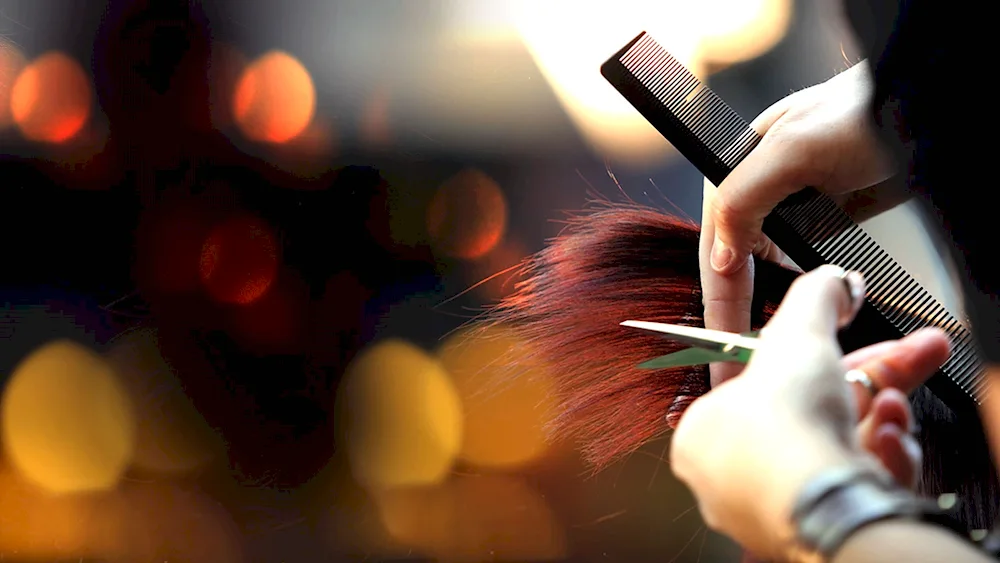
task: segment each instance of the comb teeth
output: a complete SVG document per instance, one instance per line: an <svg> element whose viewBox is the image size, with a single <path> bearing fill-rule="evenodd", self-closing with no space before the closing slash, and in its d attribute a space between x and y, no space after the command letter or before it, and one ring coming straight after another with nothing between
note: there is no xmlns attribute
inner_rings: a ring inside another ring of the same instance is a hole
<svg viewBox="0 0 1000 563"><path fill-rule="evenodd" d="M618 59L621 66L649 90L649 94L661 103L664 109L672 114L700 140L706 149L725 165L732 168L755 147L760 138L747 122L684 66L644 32L632 46Z"/></svg>
<svg viewBox="0 0 1000 563"><path fill-rule="evenodd" d="M864 343L898 338L925 327L938 327L947 332L952 342L952 354L941 370L945 377L935 376L927 385L954 410L964 411L972 403L979 403L987 389L987 382L978 352L967 329L938 302L833 201L816 190L808 188L782 202L764 222L764 232L798 264L807 271L828 262L861 272L867 277L866 306L858 317L877 339ZM648 35L644 31L602 66L602 74L648 121L716 186L759 144L761 138L746 121Z"/></svg>

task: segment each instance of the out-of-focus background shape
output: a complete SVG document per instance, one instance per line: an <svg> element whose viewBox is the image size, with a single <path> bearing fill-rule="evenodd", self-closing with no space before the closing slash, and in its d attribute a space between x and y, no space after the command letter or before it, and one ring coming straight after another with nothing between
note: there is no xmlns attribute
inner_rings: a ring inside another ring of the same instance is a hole
<svg viewBox="0 0 1000 563"><path fill-rule="evenodd" d="M0 330L0 561L181 561L218 563L419 560L472 563L502 561L722 561L736 556L734 545L705 529L690 494L670 475L667 434L602 473L592 474L571 443L551 443L545 429L555 414L551 375L559 366L524 364L526 376L510 382L498 366L517 335L504 326L470 332L467 322L513 289L512 269L559 231L563 212L582 209L591 198L627 199L698 218L702 177L601 78L599 65L638 33L647 29L748 120L783 96L831 77L858 61L835 4L799 0L593 1L485 0L166 0L0 0L0 242L3 260Z"/></svg>

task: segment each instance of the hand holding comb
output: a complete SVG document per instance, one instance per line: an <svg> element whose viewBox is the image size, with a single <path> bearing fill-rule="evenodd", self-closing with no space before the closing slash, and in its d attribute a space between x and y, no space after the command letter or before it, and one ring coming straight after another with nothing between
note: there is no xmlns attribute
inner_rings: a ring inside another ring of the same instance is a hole
<svg viewBox="0 0 1000 563"><path fill-rule="evenodd" d="M845 349L853 349L884 340L897 339L929 325L943 329L952 339L952 356L926 385L955 411L975 415L975 408L987 389L983 366L969 331L914 279L831 199L812 188L806 188L780 203L764 222L763 232L806 272L827 262L863 273L867 282L866 302L850 330L842 336ZM602 75L688 160L716 186L760 143L761 136L721 99L644 31L601 66ZM683 351L642 364L675 367L708 357L701 351Z"/></svg>

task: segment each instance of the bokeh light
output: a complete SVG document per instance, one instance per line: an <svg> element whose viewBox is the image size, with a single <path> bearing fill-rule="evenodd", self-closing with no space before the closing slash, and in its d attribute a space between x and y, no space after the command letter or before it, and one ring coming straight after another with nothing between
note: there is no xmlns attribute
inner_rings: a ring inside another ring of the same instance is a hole
<svg viewBox="0 0 1000 563"><path fill-rule="evenodd" d="M561 525L544 498L517 478L497 475L470 475L457 477L441 486L404 489L381 494L377 499L384 526L391 536L418 551L444 561L457 562L504 561L539 561L560 559L566 555L566 539Z"/></svg>
<svg viewBox="0 0 1000 563"><path fill-rule="evenodd" d="M111 366L95 353L73 341L59 340L37 349L17 366L8 384L0 405L0 421L3 445L10 460L27 478L54 493L106 490L114 487L132 459L135 442L135 424L132 405Z"/></svg>
<svg viewBox="0 0 1000 563"><path fill-rule="evenodd" d="M507 203L500 186L490 177L478 169L468 168L451 177L438 188L427 209L428 232L436 249L449 256L466 259L475 259L485 254L501 241L507 226Z"/></svg>
<svg viewBox="0 0 1000 563"><path fill-rule="evenodd" d="M696 4L702 13L697 22L702 31L699 43L701 58L716 65L737 63L755 58L769 51L786 35L791 19L793 6L791 0L703 0Z"/></svg>
<svg viewBox="0 0 1000 563"><path fill-rule="evenodd" d="M312 120L316 104L316 94L312 78L304 65L290 54L280 51L273 51L265 54L246 68L236 86L233 101L233 115L239 127L248 138L256 141L274 143L284 143L302 133Z"/></svg>
<svg viewBox="0 0 1000 563"><path fill-rule="evenodd" d="M336 410L339 430L345 440L353 474L358 481L373 490L440 482L448 473L460 448L462 439L462 405L450 379L438 361L419 348L402 340L388 339L374 345L355 358L347 370L338 393Z"/></svg>
<svg viewBox="0 0 1000 563"><path fill-rule="evenodd" d="M660 163L674 153L669 144L602 76L598 67L642 31L646 30L695 75L703 76L702 61L697 54L698 46L697 2L679 2L634 0L621 2L610 10L606 2L556 0L545 2L517 2L512 10L513 23L541 72L580 131L597 152L630 165L651 165ZM561 23L554 27L553 20Z"/></svg>
<svg viewBox="0 0 1000 563"><path fill-rule="evenodd" d="M244 305L251 303L263 296L274 280L278 269L278 246L270 227L261 219L245 214L240 214L223 221L213 229L202 246L199 271L202 282L210 295L220 302Z"/></svg>
<svg viewBox="0 0 1000 563"><path fill-rule="evenodd" d="M10 95L10 108L13 119L26 138L35 141L55 143L64 142L78 133L87 121L91 113L92 93L88 78L78 62L61 53L53 52L40 56L23 69L15 82Z"/></svg>
<svg viewBox="0 0 1000 563"><path fill-rule="evenodd" d="M79 560L85 558L112 560L122 555L125 536L122 532L118 509L121 505L115 493L54 495L25 478L18 472L0 463L0 551L3 560L34 561Z"/></svg>
<svg viewBox="0 0 1000 563"><path fill-rule="evenodd" d="M118 516L125 534L124 548L126 561L181 561L227 563L241 563L244 559L240 533L231 516L221 504L194 489L166 483L136 483L122 491L122 504Z"/></svg>
<svg viewBox="0 0 1000 563"><path fill-rule="evenodd" d="M221 441L194 406L170 365L163 357L159 347L157 330L153 328L138 328L129 331L116 339L106 357L120 377L135 407L136 423L136 446L132 462L134 466L147 471L169 474L184 474L203 467L222 452Z"/></svg>
<svg viewBox="0 0 1000 563"><path fill-rule="evenodd" d="M509 369L511 354L524 355L524 346L511 331L500 327L484 329L467 329L456 333L446 340L438 352L439 359L453 379L464 406L464 430L460 458L465 462L484 467L515 467L536 459L544 453L547 447L544 428L555 413L554 389L544 367L525 360L514 373Z"/></svg>
<svg viewBox="0 0 1000 563"><path fill-rule="evenodd" d="M27 62L25 56L17 46L6 40L0 38L0 129L4 129L13 123L10 104L13 86Z"/></svg>

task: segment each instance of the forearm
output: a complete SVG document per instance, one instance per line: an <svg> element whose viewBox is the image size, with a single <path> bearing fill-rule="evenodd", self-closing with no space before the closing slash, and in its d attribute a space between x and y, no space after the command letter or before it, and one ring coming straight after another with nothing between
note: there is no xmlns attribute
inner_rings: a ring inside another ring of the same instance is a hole
<svg viewBox="0 0 1000 563"><path fill-rule="evenodd" d="M949 561L974 562L991 562L990 558L971 543L960 538L948 530L928 524L912 521L890 520L867 526L851 536L832 559L832 563L881 563L887 561L904 561L912 563Z"/></svg>

